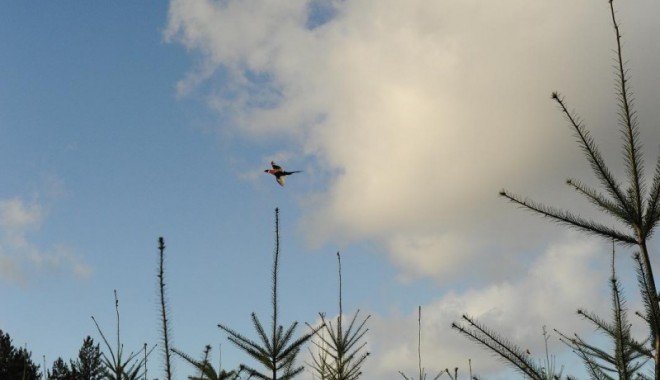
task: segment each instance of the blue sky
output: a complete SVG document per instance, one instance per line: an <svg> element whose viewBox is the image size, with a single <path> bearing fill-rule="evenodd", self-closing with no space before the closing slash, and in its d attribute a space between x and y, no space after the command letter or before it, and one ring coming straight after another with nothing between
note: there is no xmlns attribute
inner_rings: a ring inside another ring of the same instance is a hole
<svg viewBox="0 0 660 380"><path fill-rule="evenodd" d="M224 341L216 326L219 321L247 329L250 311L269 314L270 272L274 240L274 207L282 208L282 307L301 311L282 314L285 318L313 322L317 312L336 310L336 251L343 247L330 245L315 249L305 248L295 236L295 221L301 211L295 206L296 184L305 178L292 178L283 190L266 174L258 186L239 179L243 169L266 168L274 145L286 142L252 144L234 136L222 136L214 131L218 118L194 97L176 97L175 86L190 67L192 59L179 44L163 42L168 13L165 4L127 3L104 7L98 4L43 4L37 13L31 6L15 4L2 17L3 41L1 111L3 180L0 197L35 217L34 223L19 228L27 246L11 247L3 241L3 252L18 266L12 272L21 278L2 278L1 297L9 303L0 323L19 346L27 343L39 364L45 354L48 367L57 356L74 357L85 335L100 339L89 316L94 315L110 336L114 328L113 289L119 290L123 337L128 348L140 348L143 342L156 343L158 335L156 277L158 236L165 236L174 344L197 356L205 344ZM345 286L367 301L363 307L381 308L389 294L403 291L389 282L395 271L366 244L346 249ZM226 365L232 364L233 349L225 348ZM356 308L358 298L346 297L346 306ZM411 307L415 302L402 299L396 302ZM374 277L364 282L364 273L374 272ZM68 253L56 260L60 249ZM33 253L43 260L28 258ZM179 373L188 371L183 363Z"/></svg>
<svg viewBox="0 0 660 380"><path fill-rule="evenodd" d="M608 273L608 244L551 226L496 198L501 187L589 214L589 208L562 185L565 177L591 178L565 123L549 99L550 91L560 90L588 123L615 171L621 171L610 65L614 43L606 6L597 1L532 4L508 0L497 6L478 2L378 1L176 1L150 2L10 4L0 14L0 158L0 297L3 301L0 326L19 345L27 344L36 361L74 358L85 336L101 341L90 316L95 316L108 336L115 334L113 289L119 292L122 336L127 351L158 343L157 238L164 236L174 346L192 355L200 355L205 344L222 345L223 365L234 368L245 359L215 326L220 322L250 335L250 312L268 318L275 207L281 210L281 307L283 321L315 322L318 312L337 313L336 251L343 253L344 310L371 313L366 379L398 377L398 369L413 374L416 367L416 305L425 307L427 371L465 365L470 357L477 372L497 376L503 366L448 328L465 311L482 318L539 350L541 325L589 332L572 313L579 306L607 310L607 304L589 301L602 296ZM650 164L657 153L659 111L653 102L659 83L660 52L649 36L657 35L655 2L619 5L625 40ZM263 171L272 160L301 173L289 178L283 189ZM159 354L153 354L148 377L163 377ZM188 375L186 363L176 362L178 377Z"/></svg>

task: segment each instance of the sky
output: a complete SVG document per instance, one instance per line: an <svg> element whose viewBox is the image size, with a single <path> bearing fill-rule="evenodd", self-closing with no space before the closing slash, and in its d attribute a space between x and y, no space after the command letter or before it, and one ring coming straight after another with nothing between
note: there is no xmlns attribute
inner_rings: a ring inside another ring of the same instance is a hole
<svg viewBox="0 0 660 380"><path fill-rule="evenodd" d="M121 338L127 353L160 343L157 277L159 236L166 240L165 262L172 346L196 357L208 343L225 369L249 361L216 326L221 323L256 339L249 313L269 320L275 208L280 210L281 255L279 277L280 317L284 324L317 323L319 311L335 317L338 312L337 251L342 253L343 311L370 317L365 341L371 354L363 368L363 379L392 379L417 373L417 309L422 306L422 358L428 374L457 366L466 378L469 359L474 372L491 379L509 378L508 367L449 327L465 312L508 336L539 358L545 357L542 327L593 336L593 328L574 313L580 307L599 312L609 311L607 288L612 248L609 242L565 229L515 207L497 196L502 189L588 216L599 215L564 183L568 177L597 185L564 117L549 96L558 90L591 131L615 175L623 172L613 70L615 41L607 1L348 0L173 0L169 2L48 2L4 4L0 17L0 230L0 329L31 351L34 361L49 368L57 357L74 358L87 335L103 343L91 316L112 343L116 337L115 289L118 293ZM615 2L649 173L658 155L660 111L655 95L660 86L657 1ZM640 307L628 247L616 247L616 261L631 310ZM581 374L581 365L551 333L548 348L568 374ZM271 161L301 173L288 177L284 188L263 172ZM163 378L162 354L156 350L148 360L148 378ZM174 363L178 379L193 373L180 359Z"/></svg>

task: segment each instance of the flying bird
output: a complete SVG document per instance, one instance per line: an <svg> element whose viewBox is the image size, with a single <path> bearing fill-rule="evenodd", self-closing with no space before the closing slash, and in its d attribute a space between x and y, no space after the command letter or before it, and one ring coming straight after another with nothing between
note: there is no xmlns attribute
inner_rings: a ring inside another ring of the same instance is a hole
<svg viewBox="0 0 660 380"><path fill-rule="evenodd" d="M290 175L295 173L299 173L302 171L294 171L288 172L282 169L283 168L275 163L276 162L271 161L271 163L272 169L267 169L263 171L270 174L271 174L275 176L277 182L282 186L284 186L285 182L285 176Z"/></svg>

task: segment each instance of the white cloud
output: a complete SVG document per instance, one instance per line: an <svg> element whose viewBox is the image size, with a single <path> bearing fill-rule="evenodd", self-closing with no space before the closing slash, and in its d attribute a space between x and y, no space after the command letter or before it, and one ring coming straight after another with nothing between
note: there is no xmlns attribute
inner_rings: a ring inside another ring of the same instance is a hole
<svg viewBox="0 0 660 380"><path fill-rule="evenodd" d="M472 359L472 367L479 375L494 374L504 369L502 363L493 359L492 354L450 328L452 322L459 322L463 313L473 317L525 349L529 349L535 358L544 358L542 328L545 324L552 336L550 347L552 355L567 351L558 341L551 329L556 328L565 333L577 332L585 336L591 335L593 327L578 317L575 312L581 306L597 312L608 312L609 298L603 291L610 275L603 244L596 244L591 240L574 239L574 237L550 247L525 271L514 278L489 285L483 288L472 288L462 291L452 291L422 307L422 353L424 365L429 376L447 368L459 366L463 374L467 373L468 359ZM374 378L387 377L401 370L408 374L414 374L417 367L417 310L411 310L409 315L375 315L370 327L369 339L372 347L377 349L365 370ZM580 368L569 368L574 375ZM595 261L606 265L594 265Z"/></svg>
<svg viewBox="0 0 660 380"><path fill-rule="evenodd" d="M11 199L7 200L0 200L0 225L9 229L23 229L34 225L40 223L42 217L40 208L36 204L26 205L20 199Z"/></svg>
<svg viewBox="0 0 660 380"><path fill-rule="evenodd" d="M582 214L592 212L562 183L567 176L594 182L564 119L550 99L550 93L558 89L583 118L616 174L621 172L620 153L612 70L614 40L607 3L599 1L487 1L363 0L333 1L334 16L320 27L308 28L309 1L198 1L172 0L167 37L201 54L200 68L179 84L187 92L206 78L213 86L207 100L232 127L259 142L273 135L289 137L297 156L313 156L319 172L331 174L322 191L305 195L301 229L313 244L370 240L377 242L400 269L403 281L429 276L441 284L464 284L469 276L472 290L449 293L428 306L427 334L441 337L438 345L428 341L429 357L445 358L450 366L471 343L446 329L463 311L492 322L539 349L542 320L566 322L566 331L578 331L573 311L582 302L593 299L603 287L602 271L586 264L595 253L591 242L560 243L562 228L550 228L547 222L519 212L495 195L503 187ZM658 2L645 1L633 4L615 3L624 29L624 42L640 40L646 45L624 44L630 63L644 141L660 141L660 129L652 127L660 120L660 110L653 103L660 81L655 69L660 63L660 49L647 36L660 34L660 25L647 17L660 11ZM372 338L381 355L371 369L389 371L411 368L415 319L412 315L375 317ZM393 326L409 325L410 335ZM484 352L477 362L490 362ZM648 146L648 153L657 154L656 146ZM560 293L563 304L554 303Z"/></svg>
<svg viewBox="0 0 660 380"><path fill-rule="evenodd" d="M362 0L334 2L335 16L318 28L308 29L309 1L299 0L284 3L264 0L211 2L172 1L166 37L202 54L201 70L179 84L187 90L214 72L220 82L208 96L211 104L240 131L260 141L273 133L289 135L305 154L315 157L320 171L334 174L323 192L310 194L301 225L312 243L369 239L380 241L394 261L401 264L405 277L432 276L438 278L465 267L485 254L510 255L533 248L519 241L522 227L535 238L536 249L552 239L557 231L544 235L527 224L531 218L514 212L494 195L503 187L561 202L569 191L561 186L566 175L591 179L581 158L564 120L549 98L550 91L559 89L584 111L583 115L607 150L618 137L615 124L607 120L615 115L611 67L613 41L607 5L599 2L450 1L434 2L415 0L405 2ZM635 12L621 10L622 16L637 17ZM645 136L659 132L644 130Z"/></svg>
<svg viewBox="0 0 660 380"><path fill-rule="evenodd" d="M88 278L91 274L91 267L87 264L76 254L72 248L61 245L43 249L30 238L30 232L38 229L44 220L45 214L43 206L35 201L28 203L18 198L0 199L0 279L11 283L23 285L30 282L30 273L34 270L58 271L69 270L76 276L80 278Z"/></svg>

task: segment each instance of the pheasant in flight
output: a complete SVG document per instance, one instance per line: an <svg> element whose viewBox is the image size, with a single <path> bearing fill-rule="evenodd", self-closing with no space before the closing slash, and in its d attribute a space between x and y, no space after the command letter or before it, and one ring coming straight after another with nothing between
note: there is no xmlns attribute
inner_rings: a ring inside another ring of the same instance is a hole
<svg viewBox="0 0 660 380"><path fill-rule="evenodd" d="M275 163L276 162L271 161L271 163L272 169L267 169L263 171L270 174L271 174L275 176L277 182L282 186L284 186L285 182L285 176L290 175L295 173L299 173L302 171L294 171L288 172L282 169L283 168Z"/></svg>

